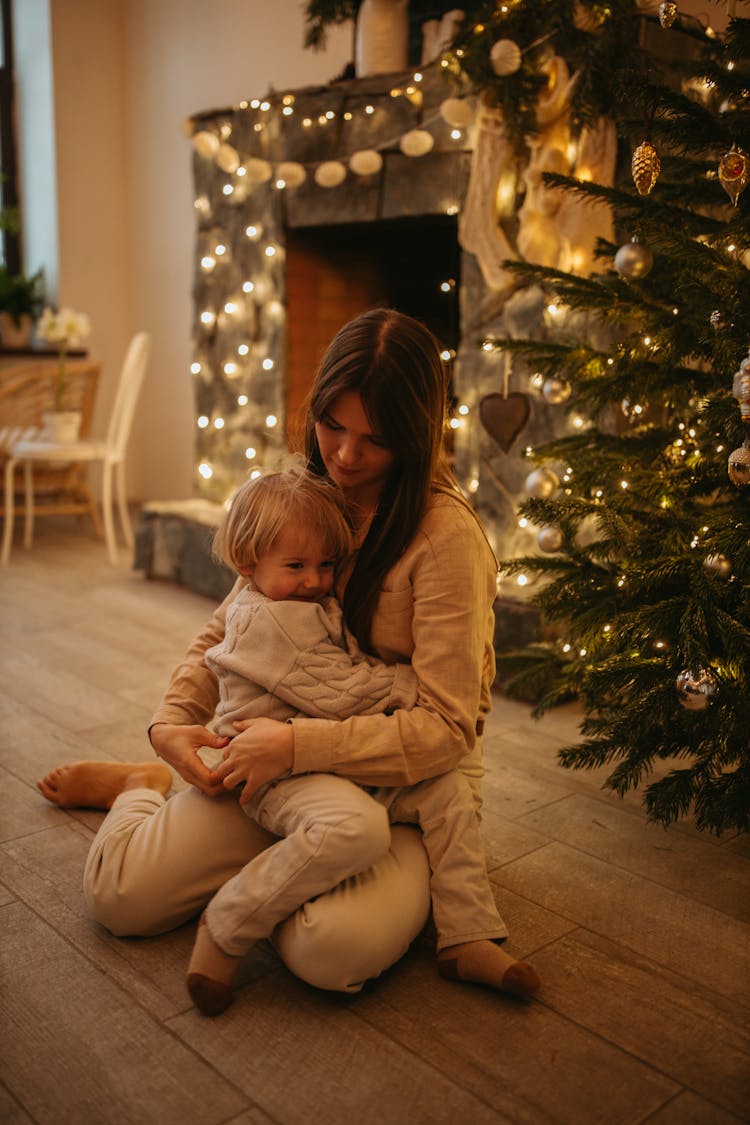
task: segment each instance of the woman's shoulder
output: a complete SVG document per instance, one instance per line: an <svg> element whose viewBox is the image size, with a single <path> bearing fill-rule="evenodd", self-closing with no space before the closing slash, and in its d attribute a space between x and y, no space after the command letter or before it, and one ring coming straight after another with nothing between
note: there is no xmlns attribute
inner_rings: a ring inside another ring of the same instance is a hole
<svg viewBox="0 0 750 1125"><path fill-rule="evenodd" d="M487 559L488 565L496 567L492 549L479 519L465 499L458 493L441 489L433 489L424 514L412 544L412 549L419 549L419 543L431 547L441 553L459 548L463 552L473 553Z"/></svg>

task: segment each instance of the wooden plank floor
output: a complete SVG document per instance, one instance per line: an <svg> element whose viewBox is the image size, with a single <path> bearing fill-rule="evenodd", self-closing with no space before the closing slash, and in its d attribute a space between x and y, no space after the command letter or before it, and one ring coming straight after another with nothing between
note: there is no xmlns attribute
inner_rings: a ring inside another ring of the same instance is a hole
<svg viewBox="0 0 750 1125"><path fill-rule="evenodd" d="M17 546L8 569L0 573L2 738L0 744L0 961L2 972L0 1039L0 1119L5 1122L271 1125L405 1123L525 1123L711 1125L750 1120L749 838L716 839L685 825L666 831L646 824L636 796L623 801L602 792L600 776L562 771L555 750L576 733L578 712L570 706L535 724L524 707L498 697L486 740L485 831L491 876L516 954L530 957L544 980L539 998L529 1005L437 977L428 940L420 939L401 962L356 998L320 993L291 976L266 946L250 955L238 1003L213 1022L195 1014L182 985L195 924L154 940L117 940L87 919L80 887L85 854L102 814L60 811L39 797L33 782L55 764L82 757L125 760L150 754L143 731L170 669L213 607L205 598L106 563L105 549L71 521L40 520L32 551Z"/></svg>

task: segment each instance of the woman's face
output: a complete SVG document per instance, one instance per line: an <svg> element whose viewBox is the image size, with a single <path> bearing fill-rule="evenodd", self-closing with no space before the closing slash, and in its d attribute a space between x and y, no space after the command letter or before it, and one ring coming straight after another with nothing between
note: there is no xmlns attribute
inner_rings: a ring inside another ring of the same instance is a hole
<svg viewBox="0 0 750 1125"><path fill-rule="evenodd" d="M374 509L394 464L394 455L384 444L382 439L373 429L367 417L359 393L346 391L340 395L315 426L316 435L323 462L330 477L345 492L347 499L367 508Z"/></svg>

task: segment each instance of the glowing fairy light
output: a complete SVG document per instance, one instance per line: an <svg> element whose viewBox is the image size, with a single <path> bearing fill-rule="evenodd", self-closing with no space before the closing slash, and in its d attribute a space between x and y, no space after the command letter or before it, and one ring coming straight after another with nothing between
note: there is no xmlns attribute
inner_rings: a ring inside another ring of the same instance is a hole
<svg viewBox="0 0 750 1125"><path fill-rule="evenodd" d="M231 376L237 374L238 368L236 364L231 361L229 361L224 364L223 370L226 376Z"/></svg>
<svg viewBox="0 0 750 1125"><path fill-rule="evenodd" d="M213 469L207 462L203 462L199 465L198 470L199 474L205 479L210 479L213 475Z"/></svg>
<svg viewBox="0 0 750 1125"><path fill-rule="evenodd" d="M199 428L204 429L208 427L210 419L205 415L200 415L197 420L197 424Z"/></svg>
<svg viewBox="0 0 750 1125"><path fill-rule="evenodd" d="M223 429L225 424L225 420L221 417L214 418L214 428L218 430Z"/></svg>
<svg viewBox="0 0 750 1125"><path fill-rule="evenodd" d="M566 653L570 652L572 647L569 643L564 643L562 647L562 652Z"/></svg>
<svg viewBox="0 0 750 1125"><path fill-rule="evenodd" d="M227 196L234 194L234 189L233 185L229 184L225 184L222 189L223 194Z"/></svg>
<svg viewBox="0 0 750 1125"><path fill-rule="evenodd" d="M250 477L252 479L258 479L261 475L262 477L262 472L258 469L255 469L251 472Z"/></svg>
<svg viewBox="0 0 750 1125"><path fill-rule="evenodd" d="M214 324L216 317L215 313L210 310L203 310L200 315L200 320L202 324L206 326L210 326Z"/></svg>
<svg viewBox="0 0 750 1125"><path fill-rule="evenodd" d="M482 350L486 352L494 352L494 346L492 342L488 340L485 340L482 345Z"/></svg>
<svg viewBox="0 0 750 1125"><path fill-rule="evenodd" d="M224 307L224 311L227 315L231 315L235 314L239 311L239 307L237 303L230 300L225 303Z"/></svg>
<svg viewBox="0 0 750 1125"><path fill-rule="evenodd" d="M267 371L272 370L274 366L274 362L272 358L266 357L262 362L262 368Z"/></svg>
<svg viewBox="0 0 750 1125"><path fill-rule="evenodd" d="M458 413L463 416L468 415L470 411L468 405L461 403L458 407Z"/></svg>
<svg viewBox="0 0 750 1125"><path fill-rule="evenodd" d="M249 345L245 343L241 343L237 349L238 355L243 356L243 357L248 355L250 350Z"/></svg>
<svg viewBox="0 0 750 1125"><path fill-rule="evenodd" d="M478 491L479 485L479 480L475 477L468 482L468 488L469 492L474 493Z"/></svg>
<svg viewBox="0 0 750 1125"><path fill-rule="evenodd" d="M201 268L208 272L216 267L216 259L210 255L206 255L201 258L200 265L201 263Z"/></svg>
<svg viewBox="0 0 750 1125"><path fill-rule="evenodd" d="M529 522L526 517L520 517L517 522L519 527L523 528L527 527Z"/></svg>
<svg viewBox="0 0 750 1125"><path fill-rule="evenodd" d="M256 449L251 446L245 449L245 455L246 459L251 460L255 458L256 454Z"/></svg>
<svg viewBox="0 0 750 1125"><path fill-rule="evenodd" d="M522 587L526 586L528 582L528 576L525 574L519 574L516 580L518 585Z"/></svg>
<svg viewBox="0 0 750 1125"><path fill-rule="evenodd" d="M272 414L266 415L265 423L268 428L274 428L277 424L278 420L276 416Z"/></svg>
<svg viewBox="0 0 750 1125"><path fill-rule="evenodd" d="M242 287L243 293L251 293L255 290L255 286L254 282L248 280L243 283Z"/></svg>
<svg viewBox="0 0 750 1125"><path fill-rule="evenodd" d="M190 370L193 375L200 374L202 370L202 366L200 362L195 361L191 365Z"/></svg>
<svg viewBox="0 0 750 1125"><path fill-rule="evenodd" d="M246 406L249 401L247 394L242 394L237 397L237 402L238 406Z"/></svg>

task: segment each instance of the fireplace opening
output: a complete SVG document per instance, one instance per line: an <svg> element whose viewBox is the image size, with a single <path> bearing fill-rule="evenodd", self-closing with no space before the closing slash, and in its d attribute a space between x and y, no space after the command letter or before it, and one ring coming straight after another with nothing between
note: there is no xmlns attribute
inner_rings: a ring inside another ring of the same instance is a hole
<svg viewBox="0 0 750 1125"><path fill-rule="evenodd" d="M420 320L432 330L447 354L454 355L459 343L460 252L456 216L431 215L370 222L286 229L286 292L287 318L285 406L289 441L292 448L299 448L307 397L314 373L326 347L339 328L357 314L373 307L393 307Z"/></svg>

